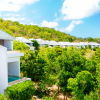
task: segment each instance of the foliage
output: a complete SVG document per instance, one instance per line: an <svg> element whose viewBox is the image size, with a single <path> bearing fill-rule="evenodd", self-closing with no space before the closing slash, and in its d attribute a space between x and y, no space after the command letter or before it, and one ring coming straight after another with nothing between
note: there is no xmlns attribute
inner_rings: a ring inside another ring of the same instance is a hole
<svg viewBox="0 0 100 100"><path fill-rule="evenodd" d="M17 41L18 40L14 40L13 43L13 48L14 50L18 50L25 51L26 49L26 51L30 49L31 48L26 45L25 44L25 43Z"/></svg>
<svg viewBox="0 0 100 100"><path fill-rule="evenodd" d="M92 59L92 58L95 54L93 50L92 52L92 50L87 48L86 50L85 57L88 59Z"/></svg>
<svg viewBox="0 0 100 100"><path fill-rule="evenodd" d="M30 51L25 51L25 53L23 57L21 57L21 74L22 72L24 76L29 77L33 80L35 81L39 81L38 87L35 93L37 96L42 97L47 96L47 94L49 94L48 88L47 90L46 86L50 86L54 84L57 84L63 92L64 94L71 94L73 95L73 99L78 100L86 99L87 100L89 98L93 99L97 97L98 98L97 94L100 92L100 70L100 48L96 49L96 51L92 51L92 50L88 48L86 49L79 49L75 47L70 47L62 48L58 46L56 46L52 48L43 46L39 50L35 50L35 52ZM52 96L51 98L45 97L45 99L52 99ZM67 97L69 95L65 96ZM93 98L91 97L94 96Z"/></svg>
<svg viewBox="0 0 100 100"><path fill-rule="evenodd" d="M40 27L36 25L25 25L18 23L20 22L15 21L13 22L9 20L5 21L7 20L3 20L1 17L0 22L0 29L1 29L7 32L13 36L18 37L34 38L41 38L45 40L49 40L62 41L67 41L71 42L77 39L80 40L82 39L78 38L77 38L73 36L70 36L70 35L63 32L57 31L55 29L51 28L44 27Z"/></svg>
<svg viewBox="0 0 100 100"><path fill-rule="evenodd" d="M35 46L35 50L39 50L39 45L37 41L35 40L31 40L33 43L34 48Z"/></svg>
<svg viewBox="0 0 100 100"><path fill-rule="evenodd" d="M43 82L39 82L38 85L37 90L36 88L35 94L41 98L42 97L49 94L50 92L50 90L49 89L45 87L45 83Z"/></svg>
<svg viewBox="0 0 100 100"><path fill-rule="evenodd" d="M43 97L42 100L55 100L51 97Z"/></svg>
<svg viewBox="0 0 100 100"><path fill-rule="evenodd" d="M95 51L100 47L94 47L93 50Z"/></svg>
<svg viewBox="0 0 100 100"><path fill-rule="evenodd" d="M95 90L97 91L92 91L88 94L90 95L87 94L85 97L84 95L84 100L100 100L100 90Z"/></svg>
<svg viewBox="0 0 100 100"><path fill-rule="evenodd" d="M100 62L96 67L96 77L99 90L100 90Z"/></svg>
<svg viewBox="0 0 100 100"><path fill-rule="evenodd" d="M29 81L26 81L13 85L9 87L7 87L6 92L5 94L8 99L13 100L27 100L31 99L31 98L35 92L35 90L34 85L32 81L28 80Z"/></svg>
<svg viewBox="0 0 100 100"><path fill-rule="evenodd" d="M4 100L4 97L1 93L0 96L0 100Z"/></svg>
<svg viewBox="0 0 100 100"><path fill-rule="evenodd" d="M73 99L78 100L82 100L83 99L85 94L90 94L88 93L94 89L94 86L93 77L91 73L87 71L80 71L82 72L78 72L78 75L77 73L76 78L69 78L68 81L68 87L67 85L68 89L72 90L72 94L74 95Z"/></svg>
<svg viewBox="0 0 100 100"><path fill-rule="evenodd" d="M21 57L21 70L26 76L31 78L33 80L39 80L43 78L44 78L44 71L43 67L44 67L46 62L42 57L38 56L37 57L35 53L31 51L27 51L24 55L24 56Z"/></svg>

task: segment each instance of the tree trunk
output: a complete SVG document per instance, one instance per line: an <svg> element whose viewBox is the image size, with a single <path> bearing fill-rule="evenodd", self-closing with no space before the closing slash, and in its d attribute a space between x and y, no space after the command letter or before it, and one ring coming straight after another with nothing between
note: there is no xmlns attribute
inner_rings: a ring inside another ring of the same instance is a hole
<svg viewBox="0 0 100 100"><path fill-rule="evenodd" d="M66 100L67 100L67 91L66 93Z"/></svg>
<svg viewBox="0 0 100 100"><path fill-rule="evenodd" d="M65 100L65 91L64 93L64 100Z"/></svg>
<svg viewBox="0 0 100 100"><path fill-rule="evenodd" d="M58 88L58 94L60 92L59 89L59 85Z"/></svg>

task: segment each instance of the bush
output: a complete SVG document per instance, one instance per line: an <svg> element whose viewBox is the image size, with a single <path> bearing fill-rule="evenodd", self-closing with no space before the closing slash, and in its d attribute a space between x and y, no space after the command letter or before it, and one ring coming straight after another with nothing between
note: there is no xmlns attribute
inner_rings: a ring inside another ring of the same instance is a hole
<svg viewBox="0 0 100 100"><path fill-rule="evenodd" d="M4 98L2 94L0 94L0 100L4 100Z"/></svg>
<svg viewBox="0 0 100 100"><path fill-rule="evenodd" d="M25 81L14 85L9 87L7 87L5 95L7 98L7 99L14 100L30 100L33 95L34 95L35 91L34 85L32 81L28 80L29 81Z"/></svg>
<svg viewBox="0 0 100 100"><path fill-rule="evenodd" d="M25 51L30 49L31 48L24 43L16 40L15 40L13 42L13 48L14 50L18 50Z"/></svg>

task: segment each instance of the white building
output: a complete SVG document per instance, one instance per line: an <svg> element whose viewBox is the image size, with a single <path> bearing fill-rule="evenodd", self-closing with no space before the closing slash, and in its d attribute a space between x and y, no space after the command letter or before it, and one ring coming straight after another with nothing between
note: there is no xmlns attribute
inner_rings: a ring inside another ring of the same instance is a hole
<svg viewBox="0 0 100 100"><path fill-rule="evenodd" d="M49 40L45 41L48 43L49 47L60 46L60 44L58 42L54 41L47 41Z"/></svg>
<svg viewBox="0 0 100 100"><path fill-rule="evenodd" d="M23 37L16 37L16 40L20 40L19 41L24 43L29 46L32 46L33 44L33 42Z"/></svg>
<svg viewBox="0 0 100 100"><path fill-rule="evenodd" d="M92 50L93 48L98 46L99 48L100 46L100 44L95 42L58 42L60 45L60 47L64 47L65 49L66 45L68 47L75 47L75 46L79 48L81 48L81 46L85 48L86 47L89 45L91 45Z"/></svg>
<svg viewBox="0 0 100 100"><path fill-rule="evenodd" d="M59 45L57 46L64 47L65 49L66 45L68 47L78 47L79 48L84 47L84 48L88 46L89 45L91 45L92 50L93 48L98 46L99 48L100 46L100 44L95 42L57 42L53 40L53 41L46 40L40 39L28 39L31 40L35 40L39 43L40 47L47 45L50 47L53 47Z"/></svg>
<svg viewBox="0 0 100 100"><path fill-rule="evenodd" d="M5 32L1 30L0 31L0 94L4 94L4 89L5 89L10 85L12 84L7 81L9 81L8 78L10 76L15 76L20 77L20 56L23 56L24 54L25 53L21 53L18 51L13 51L13 41L11 40L14 40L14 37L11 36Z"/></svg>

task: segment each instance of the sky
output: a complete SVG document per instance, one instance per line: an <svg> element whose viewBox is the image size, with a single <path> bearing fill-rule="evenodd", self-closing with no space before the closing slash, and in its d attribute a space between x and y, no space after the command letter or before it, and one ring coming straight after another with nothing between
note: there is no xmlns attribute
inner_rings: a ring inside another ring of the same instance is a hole
<svg viewBox="0 0 100 100"><path fill-rule="evenodd" d="M0 17L4 19L5 20L17 21L21 23L21 24L32 25L37 25L41 27L45 27L54 28L54 29L59 31L64 32L67 34L69 34L72 36L85 38L89 37L96 38L100 37L100 0L0 0Z"/></svg>

